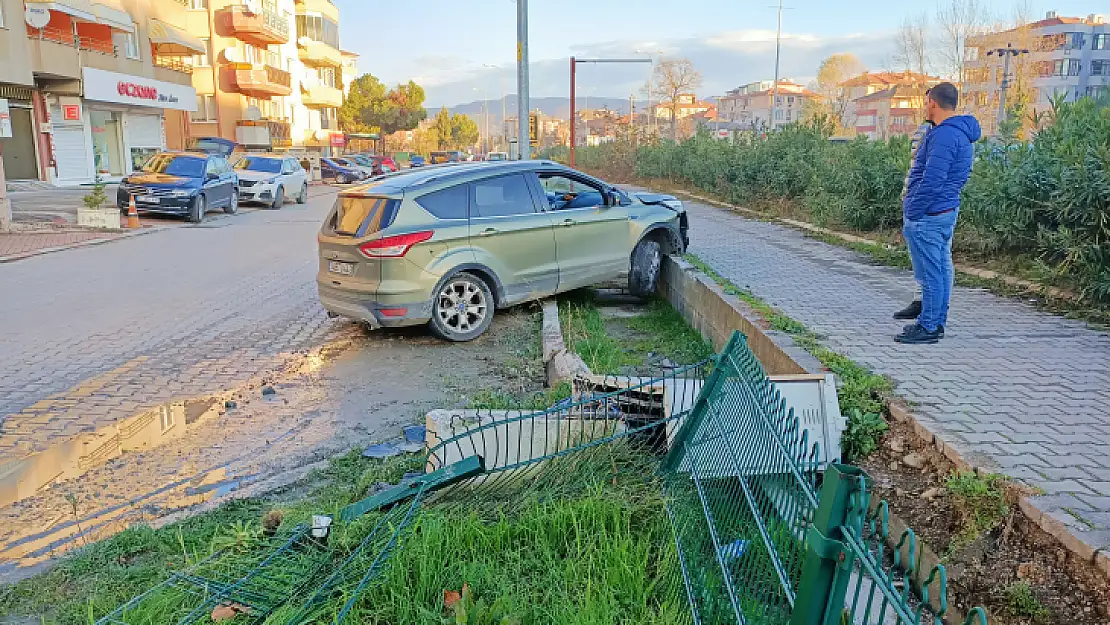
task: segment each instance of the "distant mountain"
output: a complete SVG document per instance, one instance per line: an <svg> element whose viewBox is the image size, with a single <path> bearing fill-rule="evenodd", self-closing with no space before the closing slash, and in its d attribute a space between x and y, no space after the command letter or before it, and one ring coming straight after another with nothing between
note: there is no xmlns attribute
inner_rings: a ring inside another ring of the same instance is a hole
<svg viewBox="0 0 1110 625"><path fill-rule="evenodd" d="M481 125L485 123L483 103L487 104L491 134L496 134L495 126L500 128L502 107L500 99L485 101L481 100L462 104L447 108L452 113L468 115ZM570 99L563 97L544 97L542 98L531 98L530 105L533 110L539 110L546 115L562 119L568 119L570 112ZM581 110L587 107L591 109L608 108L623 114L628 114L629 98L597 97L583 97L576 97L576 109ZM514 118L517 114L517 99L515 94L505 95L505 116ZM635 101L636 112L642 112L647 106L646 101ZM428 114L432 118L439 109L429 109Z"/></svg>

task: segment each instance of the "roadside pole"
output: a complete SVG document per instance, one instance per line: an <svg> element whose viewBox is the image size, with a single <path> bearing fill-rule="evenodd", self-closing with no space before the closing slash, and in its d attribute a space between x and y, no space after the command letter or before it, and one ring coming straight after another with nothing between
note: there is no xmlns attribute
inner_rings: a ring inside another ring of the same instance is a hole
<svg viewBox="0 0 1110 625"><path fill-rule="evenodd" d="M11 229L12 217L11 206L6 194L6 181L5 174L2 162L0 162L0 232L5 232Z"/></svg>
<svg viewBox="0 0 1110 625"><path fill-rule="evenodd" d="M516 0L517 8L517 29L518 41L517 54L518 76L518 152L520 160L528 160L530 156L529 123L530 112L528 62L528 33L527 0Z"/></svg>

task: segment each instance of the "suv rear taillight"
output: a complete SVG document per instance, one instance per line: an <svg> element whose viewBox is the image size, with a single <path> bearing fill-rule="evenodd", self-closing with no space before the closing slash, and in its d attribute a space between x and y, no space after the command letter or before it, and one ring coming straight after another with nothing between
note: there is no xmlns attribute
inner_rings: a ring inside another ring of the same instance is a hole
<svg viewBox="0 0 1110 625"><path fill-rule="evenodd" d="M429 240L434 235L434 231L423 231L386 237L359 245L360 252L369 258L395 258L402 257L416 244Z"/></svg>

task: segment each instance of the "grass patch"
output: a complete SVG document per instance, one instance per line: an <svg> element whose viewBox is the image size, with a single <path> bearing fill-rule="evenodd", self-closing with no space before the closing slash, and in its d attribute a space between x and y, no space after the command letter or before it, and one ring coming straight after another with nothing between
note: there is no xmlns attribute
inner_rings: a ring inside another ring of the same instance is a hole
<svg viewBox="0 0 1110 625"><path fill-rule="evenodd" d="M981 476L970 472L961 472L950 475L946 481L946 488L952 496L955 507L961 517L963 528L953 538L949 547L949 552L955 551L971 543L978 537L999 527L1010 514L1010 508L1006 500L1004 489L1006 479L1003 475L993 474Z"/></svg>
<svg viewBox="0 0 1110 625"><path fill-rule="evenodd" d="M737 286L694 255L686 254L685 259L720 285L723 290L746 303L774 329L790 335L795 343L810 353L839 378L838 396L841 413L847 417L848 427L841 439L842 452L846 460L856 460L872 453L878 447L878 441L888 428L883 416L893 385L888 378L874 373L865 367L821 344L820 337L800 322L784 314L749 292Z"/></svg>
<svg viewBox="0 0 1110 625"><path fill-rule="evenodd" d="M593 290L582 290L559 299L560 321L565 341L570 349L580 355L592 372L600 374L617 375L632 373L631 369L649 367L651 357L665 357L678 364L693 364L714 355L712 345L687 323L678 312L666 302L658 299L650 301L642 315L626 318L608 320L602 315ZM630 331L631 337L613 336L615 327L622 327Z"/></svg>
<svg viewBox="0 0 1110 625"><path fill-rule="evenodd" d="M1003 602L1002 609L1010 616L1022 619L1027 619L1034 623L1044 623L1049 620L1050 612L1038 599L1029 583L1025 581L1015 581L1006 587L1002 592L1002 598Z"/></svg>
<svg viewBox="0 0 1110 625"><path fill-rule="evenodd" d="M635 351L642 353L650 352L663 355L680 364L692 364L701 361L715 354L712 345L698 332L686 323L681 314L665 301L657 299L651 301L644 315L623 320L628 327L649 336L635 344Z"/></svg>
<svg viewBox="0 0 1110 625"><path fill-rule="evenodd" d="M472 409L499 410L543 410L566 398L571 397L573 390L569 383L563 382L555 387L531 393L514 393L498 390L483 389L472 395L467 402L468 407Z"/></svg>

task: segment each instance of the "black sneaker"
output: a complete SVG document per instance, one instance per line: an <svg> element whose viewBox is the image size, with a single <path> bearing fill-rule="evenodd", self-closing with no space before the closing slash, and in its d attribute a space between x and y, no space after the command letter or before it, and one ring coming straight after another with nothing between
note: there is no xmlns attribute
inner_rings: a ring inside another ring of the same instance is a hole
<svg viewBox="0 0 1110 625"><path fill-rule="evenodd" d="M939 330L931 332L927 331L924 327L919 324L913 324L905 329L902 334L896 336L894 341L905 344L934 344L938 342L940 338Z"/></svg>
<svg viewBox="0 0 1110 625"><path fill-rule="evenodd" d="M943 325L938 325L936 332L938 336L938 338L943 339L945 335L945 329ZM903 333L907 333L918 324L915 323L913 324L908 324L903 327Z"/></svg>
<svg viewBox="0 0 1110 625"><path fill-rule="evenodd" d="M922 311L922 302L919 300L914 300L911 304L894 314L894 319L901 320L910 320L917 319Z"/></svg>

